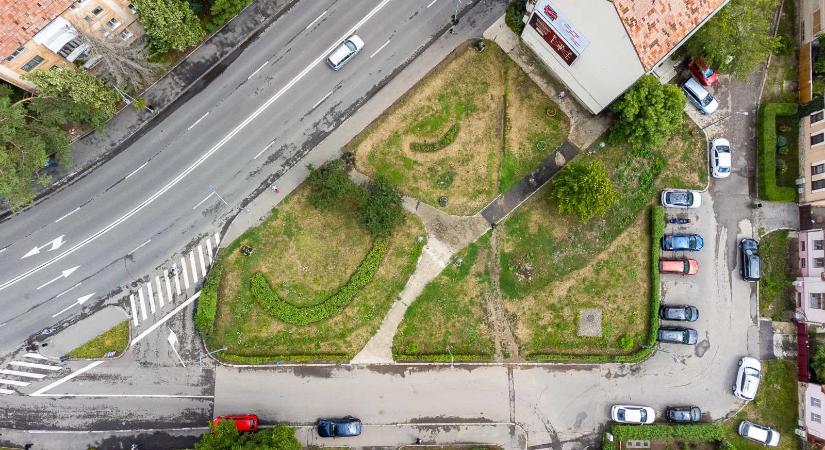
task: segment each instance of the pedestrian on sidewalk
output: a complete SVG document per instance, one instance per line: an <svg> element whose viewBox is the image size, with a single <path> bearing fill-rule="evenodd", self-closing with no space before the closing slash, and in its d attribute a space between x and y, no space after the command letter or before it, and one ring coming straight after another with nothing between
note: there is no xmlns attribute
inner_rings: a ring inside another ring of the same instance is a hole
<svg viewBox="0 0 825 450"><path fill-rule="evenodd" d="M273 184L271 187L272 191L276 193L276 194L280 192L280 191L277 185Z"/></svg>

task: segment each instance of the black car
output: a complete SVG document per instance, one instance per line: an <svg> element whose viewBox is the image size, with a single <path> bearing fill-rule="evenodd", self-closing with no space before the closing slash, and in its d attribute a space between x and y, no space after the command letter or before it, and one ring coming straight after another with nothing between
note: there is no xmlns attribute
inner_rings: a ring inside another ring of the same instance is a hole
<svg viewBox="0 0 825 450"><path fill-rule="evenodd" d="M349 437L361 435L362 424L359 419L351 416L347 416L342 418L324 419L319 419L317 425L318 434L322 437Z"/></svg>
<svg viewBox="0 0 825 450"><path fill-rule="evenodd" d="M683 423L692 423L699 422L701 415L701 410L695 406L681 406L677 407L666 407L665 416L668 421Z"/></svg>
<svg viewBox="0 0 825 450"><path fill-rule="evenodd" d="M663 320L684 321L691 322L696 321L699 317L699 312L696 307L687 305L661 305L659 312L659 317Z"/></svg>
<svg viewBox="0 0 825 450"><path fill-rule="evenodd" d="M657 336L658 342L694 345L698 342L698 333L695 329L680 327L660 327Z"/></svg>
<svg viewBox="0 0 825 450"><path fill-rule="evenodd" d="M761 267L761 262L759 254L758 242L753 239L744 239L739 243L741 257L740 270L742 277L747 281L757 281L760 279Z"/></svg>
<svg viewBox="0 0 825 450"><path fill-rule="evenodd" d="M661 238L661 249L667 251L697 251L702 249L704 244L703 238L697 234L669 234L671 235L666 235Z"/></svg>

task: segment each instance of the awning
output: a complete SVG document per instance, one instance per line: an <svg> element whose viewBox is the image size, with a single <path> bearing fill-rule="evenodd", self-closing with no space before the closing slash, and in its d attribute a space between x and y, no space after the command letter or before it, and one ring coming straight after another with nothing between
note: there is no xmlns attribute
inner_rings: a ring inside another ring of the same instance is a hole
<svg viewBox="0 0 825 450"><path fill-rule="evenodd" d="M797 337L798 381L803 382L808 382L810 381L808 335L807 325L803 322L797 322Z"/></svg>
<svg viewBox="0 0 825 450"><path fill-rule="evenodd" d="M70 23L61 17L57 17L37 33L32 39L39 44L44 45L52 51L56 53L61 50L65 44L75 38L77 33Z"/></svg>

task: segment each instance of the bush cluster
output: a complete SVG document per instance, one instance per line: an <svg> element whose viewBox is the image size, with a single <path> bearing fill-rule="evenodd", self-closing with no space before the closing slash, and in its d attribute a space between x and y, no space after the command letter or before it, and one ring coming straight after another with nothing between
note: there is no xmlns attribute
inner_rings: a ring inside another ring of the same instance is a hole
<svg viewBox="0 0 825 450"><path fill-rule="evenodd" d="M214 323L217 311L218 291L221 279L222 265L218 259L209 271L205 280L199 296L195 315L195 325L198 331L206 336L210 336L214 329Z"/></svg>
<svg viewBox="0 0 825 450"><path fill-rule="evenodd" d="M799 105L792 103L768 103L759 108L757 131L758 161L758 183L759 197L766 200L796 202L797 195L795 189L791 187L780 186L776 185L777 162L776 155L777 151L776 116L795 116Z"/></svg>
<svg viewBox="0 0 825 450"><path fill-rule="evenodd" d="M456 139L460 130L460 125L456 123L450 127L440 139L434 142L414 142L410 143L410 149L415 152L430 153L436 152L452 144Z"/></svg>
<svg viewBox="0 0 825 450"><path fill-rule="evenodd" d="M521 21L526 11L526 6L527 0L511 0L506 10L505 23L515 33L520 35L526 25Z"/></svg>
<svg viewBox="0 0 825 450"><path fill-rule="evenodd" d="M347 282L335 293L320 303L305 307L297 306L282 300L272 288L262 273L255 273L250 280L250 291L253 299L269 314L275 318L284 322L295 325L305 325L323 320L339 313L352 301L356 294L372 281L388 249L388 241L383 239L377 239L372 248Z"/></svg>
<svg viewBox="0 0 825 450"><path fill-rule="evenodd" d="M662 205L657 205L652 208L651 217L651 248L650 281L651 279L650 292L649 333L647 340L646 345L651 348L656 345L659 322L658 314L661 298L660 274L658 268L658 263L661 252L659 243L665 232L665 209Z"/></svg>

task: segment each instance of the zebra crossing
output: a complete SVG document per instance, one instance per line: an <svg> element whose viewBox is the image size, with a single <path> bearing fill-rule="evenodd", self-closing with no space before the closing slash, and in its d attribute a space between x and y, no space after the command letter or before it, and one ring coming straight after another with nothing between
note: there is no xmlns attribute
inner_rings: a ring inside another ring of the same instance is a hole
<svg viewBox="0 0 825 450"><path fill-rule="evenodd" d="M15 359L7 363L4 368L0 369L0 394L6 395L15 393L15 388L25 387L31 384L42 380L48 376L59 372L67 368L63 366L52 363L52 359L36 353L26 353L19 359Z"/></svg>
<svg viewBox="0 0 825 450"><path fill-rule="evenodd" d="M173 262L171 267L162 269L162 273L151 276L148 281L143 281L137 286L135 291L129 292L129 306L132 325L137 328L144 323L154 321L154 318L163 316L166 308L173 309L176 301L189 297L191 289L197 290L202 283L208 270L212 264L220 242L220 235L217 231L213 236L209 236L196 247Z"/></svg>

